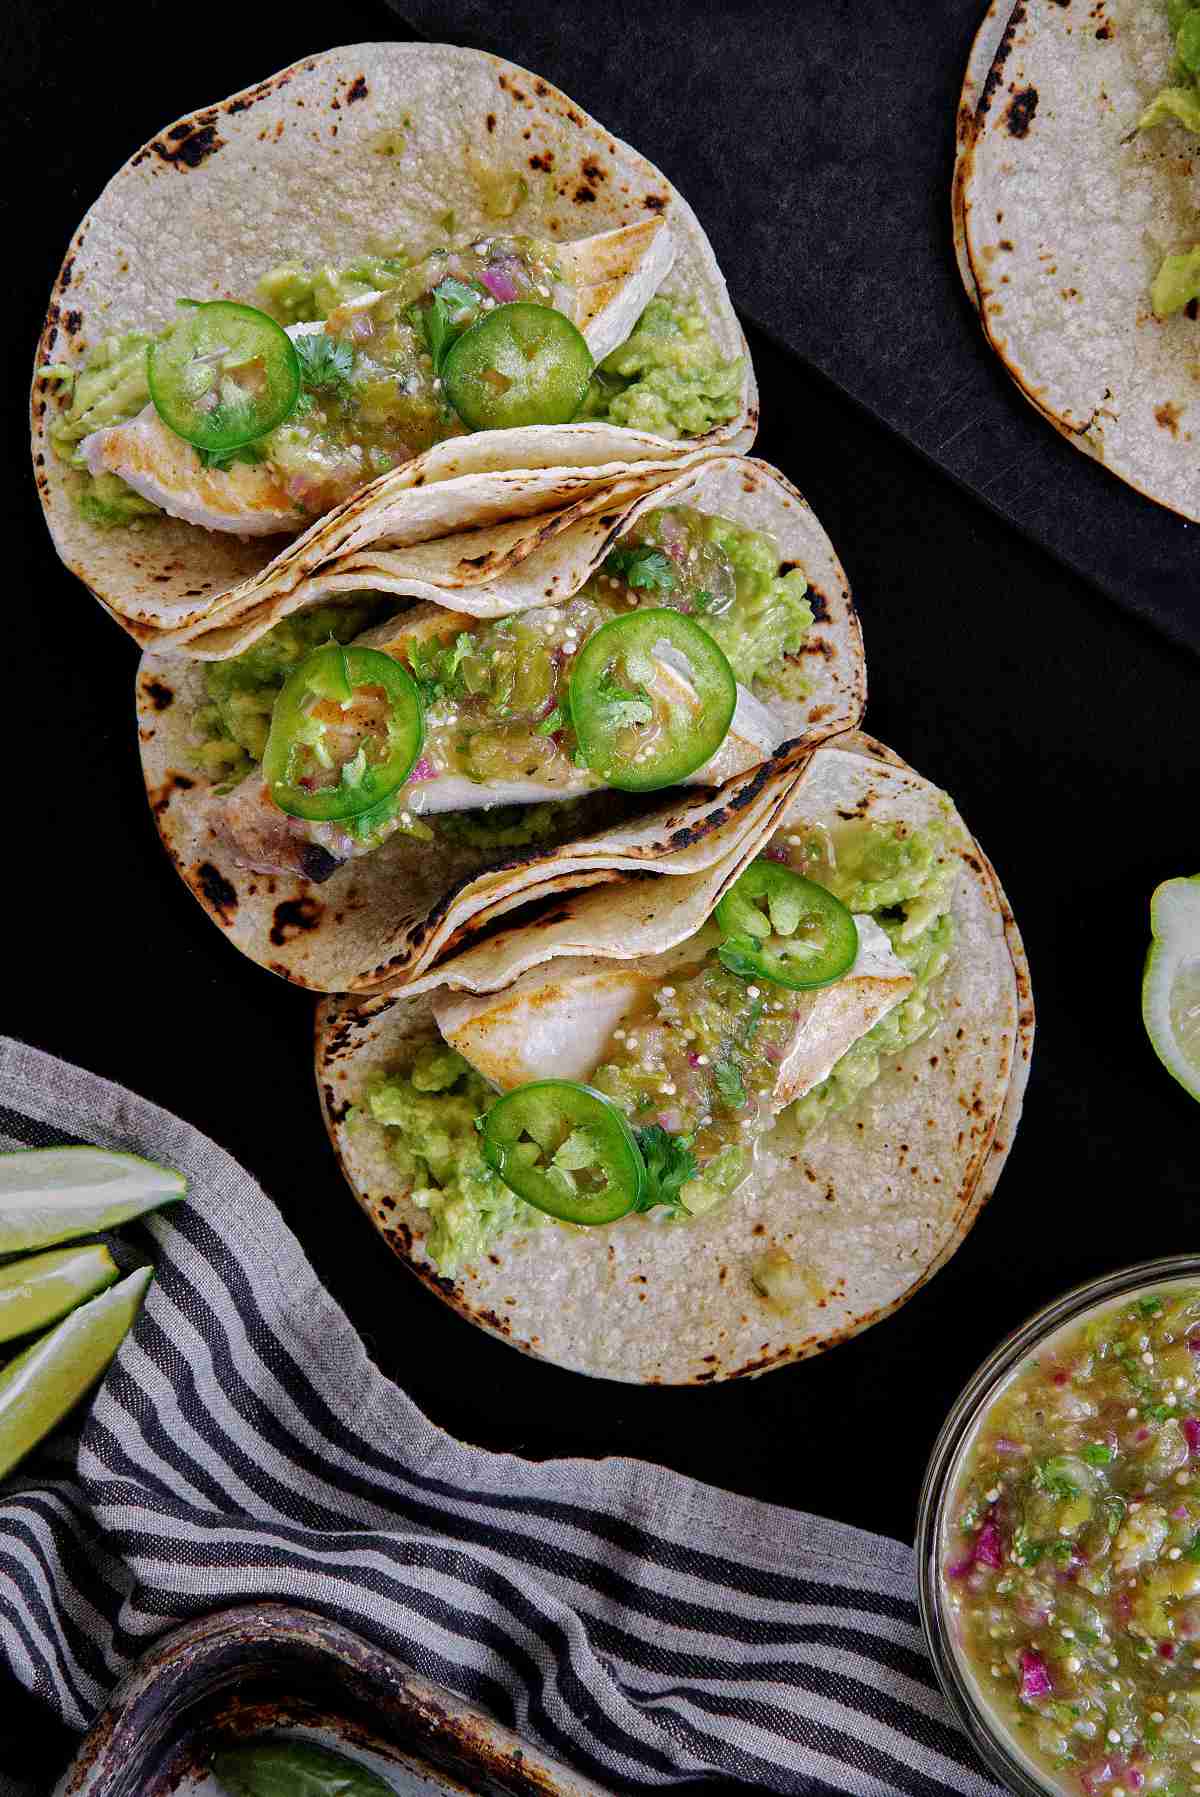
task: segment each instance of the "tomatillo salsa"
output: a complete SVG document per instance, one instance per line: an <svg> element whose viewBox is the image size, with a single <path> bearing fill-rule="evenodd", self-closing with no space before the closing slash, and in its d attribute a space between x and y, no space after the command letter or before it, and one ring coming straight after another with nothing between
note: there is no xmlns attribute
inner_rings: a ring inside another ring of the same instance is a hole
<svg viewBox="0 0 1200 1797"><path fill-rule="evenodd" d="M263 759L263 772L275 804L288 815L314 821L353 818L385 801L401 787L421 751L424 729L420 695L410 673L398 662L374 649L330 643L308 656L287 681L276 701Z"/></svg>
<svg viewBox="0 0 1200 1797"><path fill-rule="evenodd" d="M990 1404L969 1443L943 1541L942 1588L957 1642L1001 1734L1007 1731L1053 1786L1089 1797L1130 1797L1131 1793L1191 1794L1200 1782L1200 1287L1148 1290L1117 1307L1103 1308L1045 1343Z"/></svg>

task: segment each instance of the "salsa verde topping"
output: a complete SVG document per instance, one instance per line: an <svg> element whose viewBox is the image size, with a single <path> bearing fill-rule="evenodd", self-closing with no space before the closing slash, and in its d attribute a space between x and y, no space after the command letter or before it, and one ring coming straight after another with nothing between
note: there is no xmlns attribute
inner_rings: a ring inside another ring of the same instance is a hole
<svg viewBox="0 0 1200 1797"><path fill-rule="evenodd" d="M586 343L568 316L574 302L554 245L535 237L488 234L456 247L439 247L414 259L402 246L334 268L277 267L261 279L254 304L181 300L181 319L156 337L137 330L101 340L78 371L61 364L43 372L57 381L61 409L50 431L56 453L86 476L77 501L91 521L105 526L136 523L158 513L115 474L88 475L79 444L94 431L133 420L151 400L167 427L193 444L209 467L240 461L270 465L295 505L297 527L339 503L364 483L464 430L601 418L671 438L698 435L736 416L741 394L742 363L722 360L697 308L660 296L649 304L629 338L594 371Z"/></svg>
<svg viewBox="0 0 1200 1797"><path fill-rule="evenodd" d="M1200 1438L1200 1289L1153 1291L1092 1316L1040 1349L988 1408L972 1442L947 1528L942 1583L961 1649L997 1718L1056 1784L1089 1797L1125 1797L1134 1792L1191 1793L1200 1788Z"/></svg>

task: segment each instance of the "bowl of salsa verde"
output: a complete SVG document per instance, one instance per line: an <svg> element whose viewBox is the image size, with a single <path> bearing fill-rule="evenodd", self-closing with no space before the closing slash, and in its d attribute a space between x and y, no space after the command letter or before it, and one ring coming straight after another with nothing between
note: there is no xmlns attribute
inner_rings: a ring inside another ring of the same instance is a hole
<svg viewBox="0 0 1200 1797"><path fill-rule="evenodd" d="M995 1351L959 1398L934 1449L922 1494L917 1543L922 1619L940 1683L991 1770L1022 1794L1069 1793L1073 1797L1200 1797L1200 1255L1137 1265L1079 1287L1035 1316Z"/></svg>

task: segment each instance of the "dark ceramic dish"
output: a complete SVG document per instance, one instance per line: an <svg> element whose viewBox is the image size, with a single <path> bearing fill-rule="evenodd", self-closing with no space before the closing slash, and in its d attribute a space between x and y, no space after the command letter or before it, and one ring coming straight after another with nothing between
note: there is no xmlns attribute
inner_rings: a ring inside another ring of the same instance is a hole
<svg viewBox="0 0 1200 1797"><path fill-rule="evenodd" d="M392 1785L399 1797L445 1793L503 1793L510 1797L602 1797L599 1788L523 1747L517 1737L442 1688L426 1684L405 1666L350 1632L310 1612L282 1604L255 1604L217 1614L166 1636L120 1683L55 1792L60 1797L217 1797L207 1770L214 1750L255 1737L291 1735L322 1743L368 1765Z"/></svg>

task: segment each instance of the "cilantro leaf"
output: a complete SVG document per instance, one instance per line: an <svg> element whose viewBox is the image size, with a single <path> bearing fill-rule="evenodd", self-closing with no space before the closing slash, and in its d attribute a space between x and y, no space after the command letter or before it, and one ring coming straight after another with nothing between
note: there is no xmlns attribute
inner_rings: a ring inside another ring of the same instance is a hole
<svg viewBox="0 0 1200 1797"><path fill-rule="evenodd" d="M692 1151L690 1137L670 1134L657 1123L635 1130L635 1136L646 1166L647 1183L636 1210L647 1211L660 1204L681 1211L685 1209L680 1198L681 1189L698 1171L697 1159Z"/></svg>
<svg viewBox="0 0 1200 1797"><path fill-rule="evenodd" d="M645 544L629 549L615 548L604 561L604 571L633 588L666 593L673 591L679 582L672 560L661 550Z"/></svg>
<svg viewBox="0 0 1200 1797"><path fill-rule="evenodd" d="M255 466L265 460L264 454L253 441L229 450L207 450L197 447L197 453L203 466L207 468L220 469L226 468L236 462L243 462Z"/></svg>
<svg viewBox="0 0 1200 1797"><path fill-rule="evenodd" d="M474 640L470 632L459 632L453 644L432 640L424 641L414 640L408 647L408 665L425 704L429 705L455 693L461 684L458 675L460 664L473 652Z"/></svg>
<svg viewBox="0 0 1200 1797"><path fill-rule="evenodd" d="M653 716L653 708L644 688L629 689L616 682L609 670L605 669L597 683L594 695L594 703L598 712L602 715L606 726L614 730L649 723Z"/></svg>
<svg viewBox="0 0 1200 1797"><path fill-rule="evenodd" d="M724 1103L731 1108L738 1109L744 1107L747 1101L747 1096L741 1071L731 1059L722 1059L714 1065L714 1075L719 1094Z"/></svg>
<svg viewBox="0 0 1200 1797"><path fill-rule="evenodd" d="M722 966L737 977L748 981L762 977L761 948L749 935L728 937L718 948L717 955Z"/></svg>
<svg viewBox="0 0 1200 1797"><path fill-rule="evenodd" d="M322 332L302 335L293 341L300 365L301 378L304 386L314 390L341 390L348 384L354 366L355 354L353 345Z"/></svg>
<svg viewBox="0 0 1200 1797"><path fill-rule="evenodd" d="M1079 1487L1062 1468L1061 1462L1053 1459L1037 1463L1034 1473L1034 1484L1041 1491L1053 1498L1063 1500L1071 1500L1079 1496Z"/></svg>
<svg viewBox="0 0 1200 1797"><path fill-rule="evenodd" d="M486 290L475 284L462 282L448 275L434 288L428 306L417 305L409 309L409 320L424 333L436 376L440 374L449 350L461 335L477 320Z"/></svg>
<svg viewBox="0 0 1200 1797"><path fill-rule="evenodd" d="M1081 1457L1088 1465L1095 1466L1105 1465L1111 1462L1113 1458L1113 1450L1105 1443L1101 1442L1089 1443L1082 1449Z"/></svg>
<svg viewBox="0 0 1200 1797"><path fill-rule="evenodd" d="M535 733L545 736L550 736L565 726L566 718L561 706L556 705L552 710L536 727Z"/></svg>

